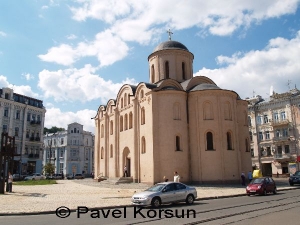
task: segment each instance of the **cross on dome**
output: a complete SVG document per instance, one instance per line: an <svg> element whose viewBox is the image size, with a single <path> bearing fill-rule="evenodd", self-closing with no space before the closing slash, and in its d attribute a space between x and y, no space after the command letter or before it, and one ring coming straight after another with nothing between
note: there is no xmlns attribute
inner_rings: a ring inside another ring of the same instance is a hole
<svg viewBox="0 0 300 225"><path fill-rule="evenodd" d="M169 36L169 40L171 40L171 34L173 34L170 29L167 31L167 32Z"/></svg>

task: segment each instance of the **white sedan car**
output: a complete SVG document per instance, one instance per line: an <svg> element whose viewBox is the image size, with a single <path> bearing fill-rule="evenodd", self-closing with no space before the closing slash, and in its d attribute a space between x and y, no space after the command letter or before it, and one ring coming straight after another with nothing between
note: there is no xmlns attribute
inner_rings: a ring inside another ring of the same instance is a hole
<svg viewBox="0 0 300 225"><path fill-rule="evenodd" d="M30 175L25 177L24 180L40 180L45 179L45 176L44 176L39 173L34 173Z"/></svg>
<svg viewBox="0 0 300 225"><path fill-rule="evenodd" d="M197 197L197 192L195 188L186 185L178 182L162 182L164 183L159 183L149 188L143 192L134 194L132 197L132 204L135 205L143 206L152 205L153 207L157 207L161 205L161 204L177 202L185 202L188 204L192 204Z"/></svg>

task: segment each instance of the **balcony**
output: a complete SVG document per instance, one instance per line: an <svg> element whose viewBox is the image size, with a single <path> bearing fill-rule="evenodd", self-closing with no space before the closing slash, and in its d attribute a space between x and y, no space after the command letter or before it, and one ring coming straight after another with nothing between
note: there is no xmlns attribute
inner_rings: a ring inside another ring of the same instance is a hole
<svg viewBox="0 0 300 225"><path fill-rule="evenodd" d="M31 120L30 123L32 125L40 125L41 123L41 121Z"/></svg>
<svg viewBox="0 0 300 225"><path fill-rule="evenodd" d="M279 142L286 141L290 141L290 137L288 136L282 136L280 137L275 137L273 138L273 142Z"/></svg>
<svg viewBox="0 0 300 225"><path fill-rule="evenodd" d="M289 120L285 119L286 120L272 120L271 125L274 127L282 126L286 126L290 123Z"/></svg>
<svg viewBox="0 0 300 225"><path fill-rule="evenodd" d="M279 153L275 154L274 155L274 161L288 161L292 159L294 157L289 153L285 154Z"/></svg>
<svg viewBox="0 0 300 225"><path fill-rule="evenodd" d="M30 154L29 153L28 158L39 158L39 154Z"/></svg>

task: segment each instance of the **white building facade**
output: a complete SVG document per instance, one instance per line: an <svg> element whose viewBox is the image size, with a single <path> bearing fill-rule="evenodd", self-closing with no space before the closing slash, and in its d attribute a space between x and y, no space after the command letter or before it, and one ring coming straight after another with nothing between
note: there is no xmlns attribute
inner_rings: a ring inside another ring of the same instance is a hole
<svg viewBox="0 0 300 225"><path fill-rule="evenodd" d="M274 92L267 101L258 96L248 99L249 104L248 109L249 128L251 144L252 162L252 166L262 170L263 175L280 175L291 174L300 169L299 168L300 156L299 143L300 119L300 91L296 88L287 92L279 94Z"/></svg>
<svg viewBox="0 0 300 225"><path fill-rule="evenodd" d="M49 133L44 136L44 153L43 164L51 163L55 165L55 173L62 173L67 176L72 175L77 173L81 173L86 175L90 175L93 171L94 165L94 135L90 132L83 130L83 125L76 123L69 124L66 131L62 131L55 133Z"/></svg>
<svg viewBox="0 0 300 225"><path fill-rule="evenodd" d="M15 136L15 143L16 149L15 154L19 155L14 157L14 167L12 173L22 173L20 174L38 173L42 172L42 146L43 142L42 137L44 126L44 122L46 110L43 105L43 101L26 96L14 93L13 89L7 88L2 88L0 91L0 115L1 132L6 132L10 136Z"/></svg>

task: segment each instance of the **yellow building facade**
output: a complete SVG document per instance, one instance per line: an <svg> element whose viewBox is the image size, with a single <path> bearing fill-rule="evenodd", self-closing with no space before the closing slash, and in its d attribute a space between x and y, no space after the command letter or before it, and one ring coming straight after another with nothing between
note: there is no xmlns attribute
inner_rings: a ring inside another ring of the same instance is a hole
<svg viewBox="0 0 300 225"><path fill-rule="evenodd" d="M171 181L175 170L179 173L181 182L190 183L217 182L235 182L240 180L240 174L251 170L251 159L247 112L248 108L247 102L241 99L237 93L219 88L211 79L203 76L193 77L193 54L180 42L169 40L158 45L148 57L149 67L149 83L142 82L137 85L124 85L114 100L109 100L106 105L100 105L94 119L96 127L95 136L95 176L105 176L109 178L123 177L123 168L127 167L129 177L135 182L139 182L151 184L160 182L165 175Z"/></svg>

